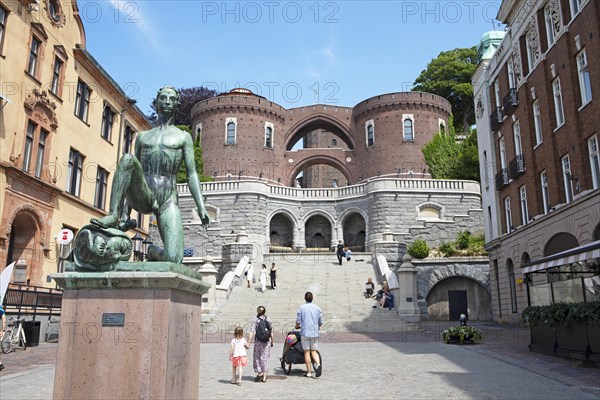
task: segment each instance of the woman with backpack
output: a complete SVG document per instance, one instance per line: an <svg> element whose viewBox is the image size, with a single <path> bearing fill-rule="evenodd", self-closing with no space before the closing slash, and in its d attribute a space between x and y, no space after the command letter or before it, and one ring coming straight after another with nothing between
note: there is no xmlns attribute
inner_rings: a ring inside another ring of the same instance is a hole
<svg viewBox="0 0 600 400"><path fill-rule="evenodd" d="M254 382L267 382L267 373L269 366L270 350L274 342L272 324L270 318L266 314L266 310L264 306L259 306L257 309L257 315L250 328L250 332L248 342L251 342L254 337L253 362L253 367L257 375Z"/></svg>

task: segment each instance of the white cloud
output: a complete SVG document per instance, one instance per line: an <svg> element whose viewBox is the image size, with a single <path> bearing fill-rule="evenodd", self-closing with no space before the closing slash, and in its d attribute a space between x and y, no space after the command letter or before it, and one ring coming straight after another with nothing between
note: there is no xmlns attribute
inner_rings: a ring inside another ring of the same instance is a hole
<svg viewBox="0 0 600 400"><path fill-rule="evenodd" d="M157 24L152 24L150 20L140 11L140 2L135 2L119 0L109 0L113 10L117 10L119 14L119 21L130 24L133 26L143 35L147 42L154 51L159 54L164 54L165 49L160 40L159 32L156 28Z"/></svg>

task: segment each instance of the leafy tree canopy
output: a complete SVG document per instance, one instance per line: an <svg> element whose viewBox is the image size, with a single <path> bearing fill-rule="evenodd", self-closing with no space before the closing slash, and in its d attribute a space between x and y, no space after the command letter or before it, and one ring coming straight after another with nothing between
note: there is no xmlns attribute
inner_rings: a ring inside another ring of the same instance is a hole
<svg viewBox="0 0 600 400"><path fill-rule="evenodd" d="M451 118L449 122L450 127L449 132L441 132L435 135L432 140L423 147L422 150L429 172L434 179L460 179L480 181L480 178L476 130L471 130L463 141L457 140Z"/></svg>
<svg viewBox="0 0 600 400"><path fill-rule="evenodd" d="M202 100L216 96L218 93L214 90L196 86L197 87L183 88L178 88L179 96L180 96L179 101L180 103L175 115L174 124L177 125L184 125L191 126L191 122L190 115L192 107L198 102ZM152 124L156 125L158 118L156 114L156 109L153 102L150 106L153 112L148 117Z"/></svg>
<svg viewBox="0 0 600 400"><path fill-rule="evenodd" d="M198 136L194 141L194 154L196 169L200 181L204 182L209 181L213 181L211 177L204 175L203 171L203 167L202 150L200 143L200 139ZM184 162L183 162L176 176L177 183L188 183L187 172ZM177 125L178 128L183 130L187 132L191 135L192 133L190 127L186 125Z"/></svg>
<svg viewBox="0 0 600 400"><path fill-rule="evenodd" d="M455 128L467 134L470 126L475 123L475 119L473 99L473 87L471 83L471 78L475 72L477 65L477 52L475 46L470 48L460 48L442 52L430 62L417 78L414 83L413 91L421 91L436 94L445 98L451 103L453 114L455 118Z"/></svg>

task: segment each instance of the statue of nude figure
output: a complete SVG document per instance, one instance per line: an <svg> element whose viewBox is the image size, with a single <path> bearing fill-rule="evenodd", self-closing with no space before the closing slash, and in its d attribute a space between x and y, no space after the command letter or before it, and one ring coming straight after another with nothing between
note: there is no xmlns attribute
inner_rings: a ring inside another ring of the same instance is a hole
<svg viewBox="0 0 600 400"><path fill-rule="evenodd" d="M210 218L205 208L199 180L195 165L193 143L191 135L173 125L174 114L179 103L179 95L175 88L166 86L159 90L154 102L160 125L150 130L139 133L135 145L135 155L125 153L118 164L112 186L109 215L98 219L92 219L91 222L103 228L116 228L126 231L136 226L136 221L129 218L132 209L145 214L153 213L156 217L159 231L164 247L150 246L147 256L148 261L165 261L181 263L183 259L183 230L177 194L176 176L182 162L185 163L190 191L198 209L198 214L204 227L210 226Z"/></svg>

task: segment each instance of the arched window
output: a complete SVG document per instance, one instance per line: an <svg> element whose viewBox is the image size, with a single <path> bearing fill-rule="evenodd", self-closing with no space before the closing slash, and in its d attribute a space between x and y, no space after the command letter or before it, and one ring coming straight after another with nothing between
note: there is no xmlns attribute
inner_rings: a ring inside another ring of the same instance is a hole
<svg viewBox="0 0 600 400"><path fill-rule="evenodd" d="M369 124L367 127L367 146L371 146L374 145L374 126L373 124Z"/></svg>
<svg viewBox="0 0 600 400"><path fill-rule="evenodd" d="M337 147L337 141L336 139L332 139L331 143L331 147Z"/></svg>
<svg viewBox="0 0 600 400"><path fill-rule="evenodd" d="M226 144L231 145L235 144L236 138L236 126L235 122L231 121L227 123L227 127Z"/></svg>
<svg viewBox="0 0 600 400"><path fill-rule="evenodd" d="M267 126L265 130L265 147L270 148L274 147L273 146L272 139L272 135L273 131L272 127L268 126Z"/></svg>
<svg viewBox="0 0 600 400"><path fill-rule="evenodd" d="M414 140L413 127L413 121L408 118L404 120L404 140L407 141L412 141Z"/></svg>

